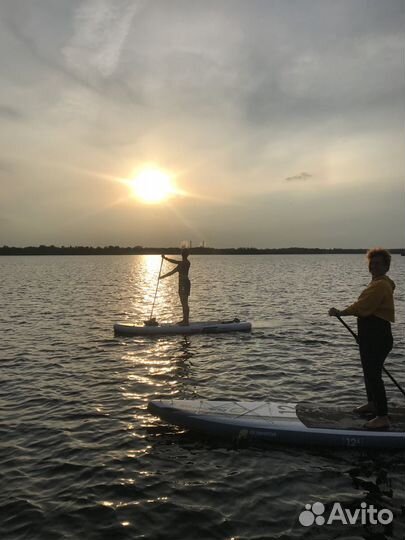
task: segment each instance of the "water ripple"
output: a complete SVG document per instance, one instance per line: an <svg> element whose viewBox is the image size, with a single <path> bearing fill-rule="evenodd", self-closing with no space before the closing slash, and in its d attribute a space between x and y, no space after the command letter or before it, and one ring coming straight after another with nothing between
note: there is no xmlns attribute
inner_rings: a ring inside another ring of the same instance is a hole
<svg viewBox="0 0 405 540"><path fill-rule="evenodd" d="M149 316L160 262L158 257L100 257L2 257L0 261L4 297L1 317L0 380L0 538L5 540L92 539L221 539L368 538L405 538L405 452L360 452L290 448L265 445L245 448L232 442L209 440L165 424L147 413L149 399L166 398L315 400L349 406L364 399L360 363L353 339L338 322L325 316L329 305L345 306L368 281L362 256L328 256L192 257L192 318L197 319L245 317L255 323L252 334L146 338L117 338L111 332L115 320L142 321ZM392 528L333 525L304 529L297 519L305 504L321 501L328 509L336 501L352 508L364 501L390 509L395 517ZM179 314L175 281L163 280L154 310L159 320L178 320ZM395 348L386 364L395 377L402 380L405 338L400 325L394 325ZM404 282L405 258L394 257L392 275L399 285ZM405 294L397 292L398 322L405 319ZM386 383L390 402L399 404L402 398L395 387Z"/></svg>

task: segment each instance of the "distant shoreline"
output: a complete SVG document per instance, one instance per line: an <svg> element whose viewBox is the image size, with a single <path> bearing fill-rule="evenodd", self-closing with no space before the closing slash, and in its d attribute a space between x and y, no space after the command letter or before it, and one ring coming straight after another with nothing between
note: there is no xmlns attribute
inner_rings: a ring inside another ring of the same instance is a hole
<svg viewBox="0 0 405 540"><path fill-rule="evenodd" d="M102 247L76 246L48 246L43 245L35 247L33 246L25 247L12 247L6 246L0 247L0 256L31 255L149 255L172 254L179 254L181 250L173 247L165 248L164 247L156 248L139 246L131 247L110 246ZM189 248L190 255L249 255L306 254L364 254L368 250L364 248L353 249L337 248L303 248L299 247L279 248L255 248L251 247L227 248L193 247L195 248ZM401 248L393 248L388 250L393 254L405 255L405 250Z"/></svg>

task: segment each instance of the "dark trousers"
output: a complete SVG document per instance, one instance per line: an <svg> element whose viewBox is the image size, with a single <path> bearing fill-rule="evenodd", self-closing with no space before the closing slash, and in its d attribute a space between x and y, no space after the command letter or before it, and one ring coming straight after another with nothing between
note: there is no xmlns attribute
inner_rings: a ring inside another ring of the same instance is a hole
<svg viewBox="0 0 405 540"><path fill-rule="evenodd" d="M393 346L393 340L390 322L384 320L375 316L358 318L358 333L360 354L363 370L368 401L373 402L376 408L376 412L377 416L384 416L388 414L387 402L384 383L382 377L382 373L384 362Z"/></svg>

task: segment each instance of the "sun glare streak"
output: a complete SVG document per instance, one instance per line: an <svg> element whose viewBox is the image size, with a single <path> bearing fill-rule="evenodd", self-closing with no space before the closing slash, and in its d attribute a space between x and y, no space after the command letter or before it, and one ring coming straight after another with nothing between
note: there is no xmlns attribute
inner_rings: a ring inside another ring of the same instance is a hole
<svg viewBox="0 0 405 540"><path fill-rule="evenodd" d="M192 176L193 171L182 171L181 173L173 175L166 172L153 164L144 166L132 179L105 173L98 170L94 170L66 165L57 164L60 168L90 177L104 180L108 182L117 183L125 186L130 189L131 195L147 203L165 202L177 196L186 199L193 199L223 205L233 205L240 206L240 203L231 198L228 193L221 196L210 194L205 194L186 190L182 188L175 182L174 177ZM124 196L104 206L107 208L124 204L128 201L128 196ZM154 194L162 188L164 196ZM145 198L141 193L145 188ZM149 183L153 184L155 187L150 186Z"/></svg>
<svg viewBox="0 0 405 540"><path fill-rule="evenodd" d="M88 213L85 217L95 215L107 209L127 204L131 198L148 205L164 204L171 207L173 211L175 211L171 203L175 198L190 199L208 203L230 206L243 206L240 201L235 200L227 194L223 196L212 194L205 194L187 190L184 189L177 184L174 178L182 177L192 175L192 171L183 171L174 175L166 172L153 164L145 164L132 178L116 176L112 174L105 173L98 170L92 170L66 165L61 168L88 176L104 180L108 182L117 183L129 188L129 194L116 198L108 203L99 208Z"/></svg>

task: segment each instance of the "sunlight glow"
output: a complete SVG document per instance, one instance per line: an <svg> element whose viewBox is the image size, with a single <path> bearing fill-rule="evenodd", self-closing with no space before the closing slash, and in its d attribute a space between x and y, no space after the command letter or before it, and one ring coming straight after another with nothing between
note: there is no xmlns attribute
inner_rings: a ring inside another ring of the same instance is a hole
<svg viewBox="0 0 405 540"><path fill-rule="evenodd" d="M145 169L138 173L136 177L129 181L132 190L135 196L141 201L147 204L157 204L166 200L176 193L175 187L169 175L160 169Z"/></svg>

